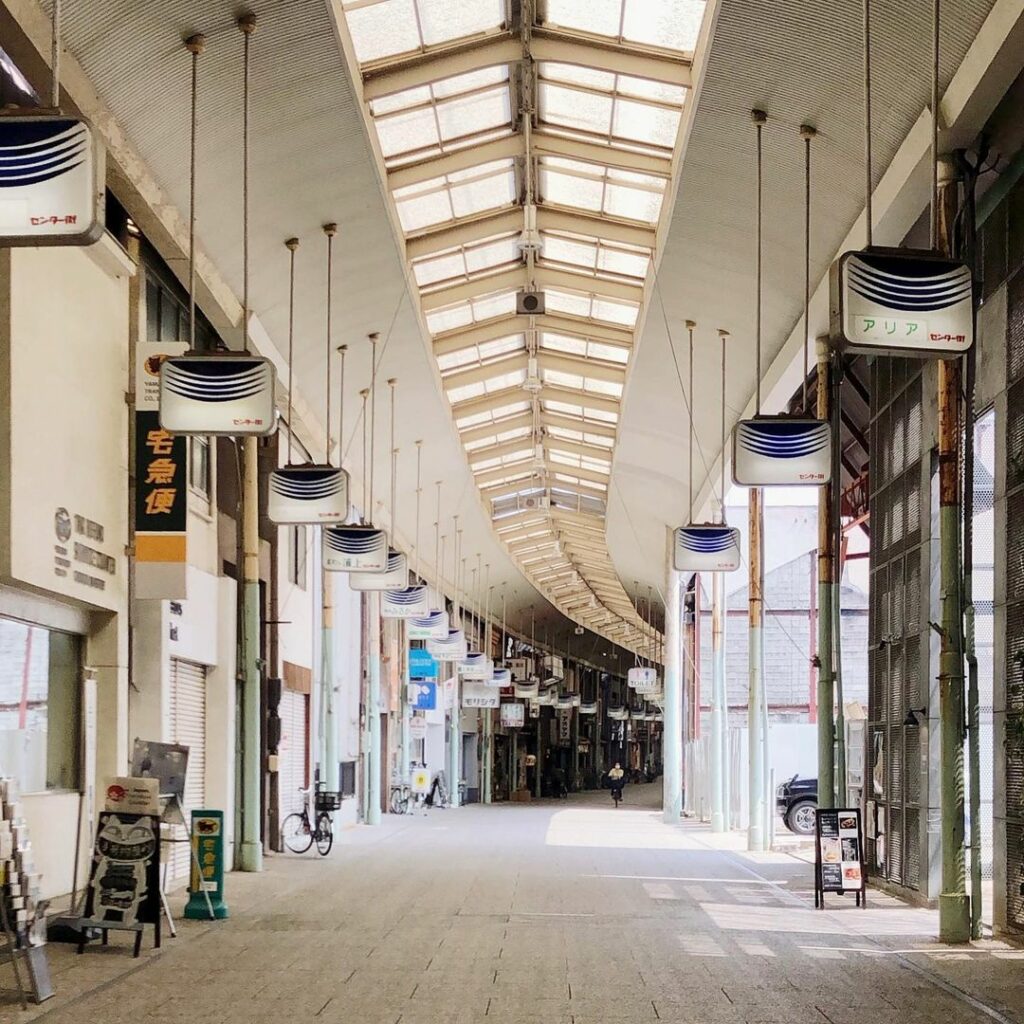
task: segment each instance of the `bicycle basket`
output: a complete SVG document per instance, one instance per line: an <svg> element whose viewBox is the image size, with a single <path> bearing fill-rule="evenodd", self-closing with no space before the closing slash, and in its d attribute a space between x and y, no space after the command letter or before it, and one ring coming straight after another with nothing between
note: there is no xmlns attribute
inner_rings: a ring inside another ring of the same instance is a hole
<svg viewBox="0 0 1024 1024"><path fill-rule="evenodd" d="M323 791L318 791L315 796L315 808L316 812L329 812L338 810L341 806L341 795L339 792Z"/></svg>

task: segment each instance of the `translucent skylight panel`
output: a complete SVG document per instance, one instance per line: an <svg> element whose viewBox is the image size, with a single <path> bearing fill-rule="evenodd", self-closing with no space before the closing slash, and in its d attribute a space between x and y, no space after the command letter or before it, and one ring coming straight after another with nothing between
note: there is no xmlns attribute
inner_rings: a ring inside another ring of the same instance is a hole
<svg viewBox="0 0 1024 1024"><path fill-rule="evenodd" d="M604 194L604 212L617 217L650 223L656 223L660 215L663 197L660 193L651 192L609 182Z"/></svg>
<svg viewBox="0 0 1024 1024"><path fill-rule="evenodd" d="M635 326L639 312L638 306L602 298L595 296L593 302L591 316L596 319L630 327Z"/></svg>
<svg viewBox="0 0 1024 1024"><path fill-rule="evenodd" d="M647 45L687 52L694 52L706 5L705 0L625 0L622 27L623 39Z"/></svg>
<svg viewBox="0 0 1024 1024"><path fill-rule="evenodd" d="M557 170L542 161L540 178L541 194L546 201L560 205L595 212L601 211L604 194L604 184L599 180L583 178Z"/></svg>
<svg viewBox="0 0 1024 1024"><path fill-rule="evenodd" d="M370 112L375 118L401 110L429 103L432 98L431 86L418 86L411 89L405 90L372 100L370 104Z"/></svg>
<svg viewBox="0 0 1024 1024"><path fill-rule="evenodd" d="M394 190L393 194L402 227L408 233L450 220L455 217L467 216L511 204L515 198L513 161L509 159L487 163L469 169Z"/></svg>
<svg viewBox="0 0 1024 1024"><path fill-rule="evenodd" d="M681 115L676 110L624 98L620 98L615 101L612 122L612 134L617 137L673 149Z"/></svg>
<svg viewBox="0 0 1024 1024"><path fill-rule="evenodd" d="M657 222L661 209L665 180L656 176L616 170L605 166L553 157L542 157L540 169L540 187L543 200L558 205L577 208L592 212L603 212L614 216L652 224Z"/></svg>
<svg viewBox="0 0 1024 1024"><path fill-rule="evenodd" d="M433 255L417 259L413 264L413 270L418 285L422 288L443 282L455 282L522 262L517 242L518 234L508 234L468 247L446 250Z"/></svg>
<svg viewBox="0 0 1024 1024"><path fill-rule="evenodd" d="M542 81L540 85L540 99L539 114L543 122L601 136L607 136L611 130L613 102L610 96L604 96L569 88L549 82Z"/></svg>
<svg viewBox="0 0 1024 1024"><path fill-rule="evenodd" d="M473 321L472 307L466 302L455 306L429 312L426 315L427 326L431 334L438 334L470 325Z"/></svg>
<svg viewBox="0 0 1024 1024"><path fill-rule="evenodd" d="M602 245L598 251L597 268L607 273L636 278L641 280L646 278L650 263L650 254L642 251L630 251L620 248Z"/></svg>
<svg viewBox="0 0 1024 1024"><path fill-rule="evenodd" d="M451 388L447 392L450 402L454 404L484 395L486 391L484 383L479 381Z"/></svg>
<svg viewBox="0 0 1024 1024"><path fill-rule="evenodd" d="M543 234L543 260L570 264L594 271L597 267L597 248L595 244L547 233Z"/></svg>
<svg viewBox="0 0 1024 1024"><path fill-rule="evenodd" d="M472 307L474 319L478 322L514 313L516 307L515 292L509 292L480 297L472 300Z"/></svg>
<svg viewBox="0 0 1024 1024"><path fill-rule="evenodd" d="M460 180L454 180L450 187L452 209L456 218L470 216L483 211L509 205L515 201L515 183L512 160L485 165L489 169L486 173L484 167L474 169L480 175ZM458 177L452 174L453 180Z"/></svg>
<svg viewBox="0 0 1024 1024"><path fill-rule="evenodd" d="M505 15L504 0L461 0L454 4L449 0L344 0L346 18L358 60L363 63L408 53L496 30L503 24Z"/></svg>
<svg viewBox="0 0 1024 1024"><path fill-rule="evenodd" d="M568 353L585 357L587 353L587 343L585 339L548 332L541 332L541 348Z"/></svg>
<svg viewBox="0 0 1024 1024"><path fill-rule="evenodd" d="M618 398L622 396L623 388L622 383L587 377L585 385L585 389L596 393Z"/></svg>
<svg viewBox="0 0 1024 1024"><path fill-rule="evenodd" d="M546 289L545 294L547 308L553 311L564 313L582 318L589 317L591 308L591 301L588 296L579 294Z"/></svg>
<svg viewBox="0 0 1024 1024"><path fill-rule="evenodd" d="M463 415L456 418L456 424L459 429L495 422L514 414L526 411L529 407L529 403L525 398L521 401L512 402L490 409L475 413Z"/></svg>
<svg viewBox="0 0 1024 1024"><path fill-rule="evenodd" d="M447 281L465 276L466 270L465 259L462 251L455 251L438 256L415 261L413 265L414 275L418 284L421 288L443 281Z"/></svg>
<svg viewBox="0 0 1024 1024"><path fill-rule="evenodd" d="M442 79L432 84L431 88L434 96L440 99L484 89L488 86L508 81L509 70L507 65L497 65L490 67L476 70Z"/></svg>
<svg viewBox="0 0 1024 1024"><path fill-rule="evenodd" d="M549 288L545 290L547 305L552 310L583 318L592 318L624 326L635 326L639 311L637 305L604 298L599 296L567 292Z"/></svg>
<svg viewBox="0 0 1024 1024"><path fill-rule="evenodd" d="M518 235L510 235L485 244L465 250L466 271L471 275L521 261L521 256L518 244Z"/></svg>
<svg viewBox="0 0 1024 1024"><path fill-rule="evenodd" d="M440 127L442 141L448 142L453 139L479 133L509 123L511 119L511 107L508 87L502 85L471 96L462 96L436 104L437 120Z"/></svg>
<svg viewBox="0 0 1024 1024"><path fill-rule="evenodd" d="M584 383L584 379L581 375L568 373L561 371L548 368L543 369L543 378L545 383L579 390L583 388Z"/></svg>
<svg viewBox="0 0 1024 1024"><path fill-rule="evenodd" d="M629 357L629 349L597 342L589 341L587 349L587 355L596 358L622 364L627 364Z"/></svg>
<svg viewBox="0 0 1024 1024"><path fill-rule="evenodd" d="M622 11L622 0L546 0L542 7L542 15L544 22L568 28L606 36L617 37L620 30Z"/></svg>
<svg viewBox="0 0 1024 1024"><path fill-rule="evenodd" d="M446 189L435 192L421 192L405 198L399 198L399 190L395 192L396 207L402 228L408 234L429 226L451 220L453 215L451 201Z"/></svg>

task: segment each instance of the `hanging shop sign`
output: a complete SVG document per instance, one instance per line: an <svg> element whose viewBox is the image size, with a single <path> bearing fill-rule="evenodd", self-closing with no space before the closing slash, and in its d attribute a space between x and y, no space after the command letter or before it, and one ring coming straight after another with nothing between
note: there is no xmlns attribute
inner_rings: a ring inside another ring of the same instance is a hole
<svg viewBox="0 0 1024 1024"><path fill-rule="evenodd" d="M438 639L447 637L449 628L449 620L447 612L442 610L429 610L426 615L413 617L407 620L407 634L409 639L422 640Z"/></svg>
<svg viewBox="0 0 1024 1024"><path fill-rule="evenodd" d="M852 354L950 358L964 354L974 342L973 281L971 270L965 263L927 251L874 247L845 253L832 266L830 276L830 333L832 345Z"/></svg>
<svg viewBox="0 0 1024 1024"><path fill-rule="evenodd" d="M545 683L561 682L564 678L564 669L562 657L555 655L548 655L543 657L542 662L542 673Z"/></svg>
<svg viewBox="0 0 1024 1024"><path fill-rule="evenodd" d="M529 717L532 719L539 719L541 712L541 704L539 700L533 699L528 702L529 712Z"/></svg>
<svg viewBox="0 0 1024 1024"><path fill-rule="evenodd" d="M324 568L329 571L370 573L375 572L383 573L388 566L388 546L385 532L371 527L349 525L328 527L323 530L322 551Z"/></svg>
<svg viewBox="0 0 1024 1024"><path fill-rule="evenodd" d="M831 477L831 428L829 422L811 418L777 417L766 416L737 422L732 437L732 473L735 484L749 487L803 485L819 485L827 483Z"/></svg>
<svg viewBox="0 0 1024 1024"><path fill-rule="evenodd" d="M571 710L574 706L573 695L569 694L558 696L556 704L559 710Z"/></svg>
<svg viewBox="0 0 1024 1024"><path fill-rule="evenodd" d="M186 434L240 436L247 435L266 436L273 433L277 425L275 402L275 376L272 362L261 357L237 354L188 355L166 359L160 367L160 420L163 427L174 434Z"/></svg>
<svg viewBox="0 0 1024 1024"><path fill-rule="evenodd" d="M546 689L541 690L537 699L541 706L556 706L558 701L557 687L550 687Z"/></svg>
<svg viewBox="0 0 1024 1024"><path fill-rule="evenodd" d="M223 919L228 917L228 908L224 901L225 849L224 843L223 810L204 809L191 811L191 824L192 864L190 876L190 895L184 911L185 918L196 920Z"/></svg>
<svg viewBox="0 0 1024 1024"><path fill-rule="evenodd" d="M349 478L347 472L338 467L308 464L282 467L269 473L267 512L269 520L277 525L328 524L342 524L349 514Z"/></svg>
<svg viewBox="0 0 1024 1024"><path fill-rule="evenodd" d="M401 590L385 591L381 603L381 614L383 618L403 619L407 620L421 616L429 611L428 602L428 591L426 586L414 586Z"/></svg>
<svg viewBox="0 0 1024 1024"><path fill-rule="evenodd" d="M622 707L611 707L607 709L607 718L617 721L626 721L629 717L629 713L628 708Z"/></svg>
<svg viewBox="0 0 1024 1024"><path fill-rule="evenodd" d="M571 738L571 714L568 710L559 709L557 712L558 734L558 742L563 743L568 742Z"/></svg>
<svg viewBox="0 0 1024 1024"><path fill-rule="evenodd" d="M427 721L425 717L413 715L409 720L409 735L412 740L416 741L425 739L427 734Z"/></svg>
<svg viewBox="0 0 1024 1024"><path fill-rule="evenodd" d="M627 671L627 685L640 693L650 693L656 691L659 687L657 671L654 667L640 666L634 666Z"/></svg>
<svg viewBox="0 0 1024 1024"><path fill-rule="evenodd" d="M466 681L463 686L462 697L462 706L466 708L489 709L499 708L501 703L500 694L498 690L476 681Z"/></svg>
<svg viewBox="0 0 1024 1024"><path fill-rule="evenodd" d="M516 681L514 685L514 693L517 698L530 699L536 699L539 695L539 682L535 681L523 682Z"/></svg>
<svg viewBox="0 0 1024 1024"><path fill-rule="evenodd" d="M494 668L492 660L483 653L470 651L458 665L458 674L463 680L476 681L489 685L493 676Z"/></svg>
<svg viewBox="0 0 1024 1024"><path fill-rule="evenodd" d="M429 792L431 784L430 770L424 767L417 767L412 770L410 777L410 789L415 794L425 794Z"/></svg>
<svg viewBox="0 0 1024 1024"><path fill-rule="evenodd" d="M515 728L522 727L525 723L525 705L518 703L511 703L507 702L500 705L500 724L505 727Z"/></svg>
<svg viewBox="0 0 1024 1024"><path fill-rule="evenodd" d="M736 570L741 564L740 534L738 529L722 524L694 524L677 528L674 532L673 563L676 572L730 572Z"/></svg>
<svg viewBox="0 0 1024 1024"><path fill-rule="evenodd" d="M89 245L97 241L104 232L106 182L104 150L89 121L58 114L3 113L0 117L0 246Z"/></svg>
<svg viewBox="0 0 1024 1024"><path fill-rule="evenodd" d="M437 706L437 688L436 683L423 680L418 680L407 684L407 702L412 710L435 710Z"/></svg>
<svg viewBox="0 0 1024 1024"><path fill-rule="evenodd" d="M99 813L82 926L137 928L141 924L158 925L161 911L159 864L160 857L159 816L103 811Z"/></svg>
<svg viewBox="0 0 1024 1024"><path fill-rule="evenodd" d="M184 436L173 436L160 426L158 411L147 409L135 413L135 548L137 597L148 599L178 599L186 597L187 535L187 508L188 498L187 475L188 441Z"/></svg>
<svg viewBox="0 0 1024 1024"><path fill-rule="evenodd" d="M350 588L356 591L375 591L400 590L408 588L409 573L406 555L394 549L389 549L387 558L386 569L382 572L352 572L348 577Z"/></svg>
<svg viewBox="0 0 1024 1024"><path fill-rule="evenodd" d="M126 777L114 777L108 780L105 791L104 810L111 812L118 812L145 815L160 815L159 796L159 781L154 778L139 778L128 776Z"/></svg>
<svg viewBox="0 0 1024 1024"><path fill-rule="evenodd" d="M460 662L468 655L467 643L463 630L450 628L446 637L426 640L427 650L441 663Z"/></svg>
<svg viewBox="0 0 1024 1024"><path fill-rule="evenodd" d="M532 668L532 660L523 657L509 659L506 664L510 669L514 682L525 682L529 680Z"/></svg>
<svg viewBox="0 0 1024 1024"><path fill-rule="evenodd" d="M408 668L410 680L422 679L437 680L439 672L439 662L428 649L410 647L408 651Z"/></svg>
<svg viewBox="0 0 1024 1024"><path fill-rule="evenodd" d="M508 668L502 667L494 667L490 681L491 686L502 688L510 687L512 684L512 677L511 672Z"/></svg>
<svg viewBox="0 0 1024 1024"><path fill-rule="evenodd" d="M845 893L855 891L857 906L866 906L866 873L864 869L864 849L861 813L859 809L819 809L816 816L815 835L815 906L823 909L825 892Z"/></svg>
<svg viewBox="0 0 1024 1024"><path fill-rule="evenodd" d="M579 713L582 715L596 715L598 710L597 701L592 702L581 702L579 706Z"/></svg>

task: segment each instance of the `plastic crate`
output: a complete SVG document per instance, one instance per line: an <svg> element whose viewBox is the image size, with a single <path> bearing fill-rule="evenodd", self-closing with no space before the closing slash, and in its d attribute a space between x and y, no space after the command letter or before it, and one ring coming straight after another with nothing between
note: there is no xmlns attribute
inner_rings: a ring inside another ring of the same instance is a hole
<svg viewBox="0 0 1024 1024"><path fill-rule="evenodd" d="M342 800L340 792L318 791L315 796L315 809L318 813L335 811L340 808Z"/></svg>

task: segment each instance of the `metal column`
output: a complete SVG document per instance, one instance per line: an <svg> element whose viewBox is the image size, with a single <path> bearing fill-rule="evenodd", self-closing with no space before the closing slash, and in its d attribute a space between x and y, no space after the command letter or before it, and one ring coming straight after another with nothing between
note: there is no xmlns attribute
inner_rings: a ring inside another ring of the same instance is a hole
<svg viewBox="0 0 1024 1024"><path fill-rule="evenodd" d="M678 823L682 813L682 714L683 708L681 666L681 576L672 566L671 552L672 532L668 530L668 548L665 611L664 718L664 769L663 820L668 823Z"/></svg>
<svg viewBox="0 0 1024 1024"><path fill-rule="evenodd" d="M834 694L832 618L834 604L832 592L834 572L834 532L832 524L832 483L819 487L818 528L818 644L817 713L818 764L818 806L829 809L835 805L835 771ZM817 341L817 417L821 420L829 420L831 371L828 340L820 337ZM833 480L837 486L842 468L833 466Z"/></svg>
<svg viewBox="0 0 1024 1024"><path fill-rule="evenodd" d="M759 488L750 488L749 493L749 652L748 720L748 850L759 851L767 848L767 815L766 782L764 764L767 724L764 713L763 692L764 683L763 662L763 594L764 576L762 552L763 546L763 491Z"/></svg>
<svg viewBox="0 0 1024 1024"><path fill-rule="evenodd" d="M724 573L717 572L712 574L712 655L711 745L710 774L712 804L711 825L713 832L725 832L730 828L727 743L728 731L727 689L725 675L726 599Z"/></svg>
<svg viewBox="0 0 1024 1024"><path fill-rule="evenodd" d="M380 705L381 633L380 592L370 592L368 603L369 627L369 681L366 712L368 717L367 738L369 742L365 764L367 779L366 792L367 796L366 823L370 825L379 825L381 820L381 738Z"/></svg>
<svg viewBox="0 0 1024 1024"><path fill-rule="evenodd" d="M452 684L453 702L450 712L449 727L449 784L451 807L458 807L461 800L460 784L461 776L461 724L460 720L461 708L458 675L454 665L446 663L445 671L451 674L449 678Z"/></svg>
<svg viewBox="0 0 1024 1024"><path fill-rule="evenodd" d="M247 437L243 442L243 496L242 541L243 565L241 671L243 680L242 767L242 840L240 850L240 866L243 871L256 872L262 870L262 847L260 833L261 809L261 719L260 620L258 501L258 454L256 437Z"/></svg>

